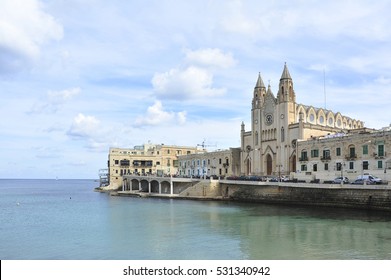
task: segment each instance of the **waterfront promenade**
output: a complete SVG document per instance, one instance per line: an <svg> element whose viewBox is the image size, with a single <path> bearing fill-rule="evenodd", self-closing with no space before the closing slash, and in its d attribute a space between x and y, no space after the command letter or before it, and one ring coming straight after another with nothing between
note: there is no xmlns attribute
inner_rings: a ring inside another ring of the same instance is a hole
<svg viewBox="0 0 391 280"><path fill-rule="evenodd" d="M207 200L224 200L257 202L304 205L311 205L333 207L341 207L382 210L391 211L391 187L389 184L371 185L332 184L312 183L276 182L229 180L170 177L139 176L125 175L122 187L115 191L111 192L112 195L127 196L150 197L174 198Z"/></svg>

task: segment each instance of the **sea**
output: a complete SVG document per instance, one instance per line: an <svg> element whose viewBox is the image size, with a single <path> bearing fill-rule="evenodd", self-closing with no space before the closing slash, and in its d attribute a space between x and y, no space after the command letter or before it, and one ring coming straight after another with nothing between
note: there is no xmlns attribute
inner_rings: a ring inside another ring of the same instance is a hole
<svg viewBox="0 0 391 280"><path fill-rule="evenodd" d="M203 201L157 198L142 198L111 196L107 194L93 191L100 184L93 180L38 180L0 179L0 260L7 260L391 260L391 213L334 208L309 207L215 201Z"/></svg>

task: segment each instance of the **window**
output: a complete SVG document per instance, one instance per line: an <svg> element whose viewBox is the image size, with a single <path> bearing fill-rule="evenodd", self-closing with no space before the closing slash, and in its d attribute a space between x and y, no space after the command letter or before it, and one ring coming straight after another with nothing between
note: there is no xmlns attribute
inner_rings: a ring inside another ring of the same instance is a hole
<svg viewBox="0 0 391 280"><path fill-rule="evenodd" d="M258 145L258 133L256 130L255 137L255 145Z"/></svg>
<svg viewBox="0 0 391 280"><path fill-rule="evenodd" d="M322 115L319 119L320 124L323 124L324 122L324 118Z"/></svg>
<svg viewBox="0 0 391 280"><path fill-rule="evenodd" d="M158 161L157 160L156 165L160 165L160 161Z"/></svg>
<svg viewBox="0 0 391 280"><path fill-rule="evenodd" d="M197 160L197 166L201 165L200 164L200 160Z"/></svg>
<svg viewBox="0 0 391 280"><path fill-rule="evenodd" d="M323 150L323 159L331 159L330 154L330 150Z"/></svg>
<svg viewBox="0 0 391 280"><path fill-rule="evenodd" d="M349 154L351 158L355 158L356 157L355 152L355 147L350 147L349 150Z"/></svg>
<svg viewBox="0 0 391 280"><path fill-rule="evenodd" d="M384 155L384 145L382 144L380 145L378 145L378 156L383 157Z"/></svg>
<svg viewBox="0 0 391 280"><path fill-rule="evenodd" d="M313 171L316 172L317 170L317 164L314 164L313 167Z"/></svg>
<svg viewBox="0 0 391 280"><path fill-rule="evenodd" d="M349 169L352 170L354 169L354 162L349 162Z"/></svg>
<svg viewBox="0 0 391 280"><path fill-rule="evenodd" d="M311 156L312 158L317 157L319 157L319 150L317 149L313 149L315 150L311 150Z"/></svg>
<svg viewBox="0 0 391 280"><path fill-rule="evenodd" d="M363 145L363 154L366 155L368 154L368 145Z"/></svg>
<svg viewBox="0 0 391 280"><path fill-rule="evenodd" d="M305 165L301 165L301 171L307 171L307 165L303 164Z"/></svg>
<svg viewBox="0 0 391 280"><path fill-rule="evenodd" d="M114 160L115 164L119 164L119 160Z"/></svg>
<svg viewBox="0 0 391 280"><path fill-rule="evenodd" d="M219 164L221 164L222 163L222 159L220 158L219 160Z"/></svg>
<svg viewBox="0 0 391 280"><path fill-rule="evenodd" d="M227 167L229 164L229 160L230 159L226 158L226 163Z"/></svg>
<svg viewBox="0 0 391 280"><path fill-rule="evenodd" d="M305 161L303 160L308 160L307 154L307 150L306 152L305 150L301 152L301 156L300 160Z"/></svg>
<svg viewBox="0 0 391 280"><path fill-rule="evenodd" d="M337 171L341 171L342 169L342 163L338 162L336 164L336 169Z"/></svg>
<svg viewBox="0 0 391 280"><path fill-rule="evenodd" d="M337 148L336 149L336 154L337 156L341 156L341 148L339 147Z"/></svg>
<svg viewBox="0 0 391 280"><path fill-rule="evenodd" d="M383 161L378 161L378 165L377 163L379 169L382 169L383 167Z"/></svg>
<svg viewBox="0 0 391 280"><path fill-rule="evenodd" d="M284 142L285 138L285 131L283 126L281 129L281 142Z"/></svg>
<svg viewBox="0 0 391 280"><path fill-rule="evenodd" d="M368 161L363 161L362 165L363 163L363 170L368 170L369 165Z"/></svg>
<svg viewBox="0 0 391 280"><path fill-rule="evenodd" d="M337 126L340 127L341 127L341 123L342 124L340 119L338 119L337 122Z"/></svg>
<svg viewBox="0 0 391 280"><path fill-rule="evenodd" d="M328 163L325 163L324 165L324 169L326 172L329 168Z"/></svg>

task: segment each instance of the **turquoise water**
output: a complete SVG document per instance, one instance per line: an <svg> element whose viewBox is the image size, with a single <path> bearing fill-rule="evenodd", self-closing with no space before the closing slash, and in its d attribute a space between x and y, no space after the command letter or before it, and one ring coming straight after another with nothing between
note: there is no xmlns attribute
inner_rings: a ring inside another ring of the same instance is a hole
<svg viewBox="0 0 391 280"><path fill-rule="evenodd" d="M90 259L94 260L139 259L334 259L391 259L391 213L369 212L345 209L292 207L271 205L222 202L116 197L92 191L98 184L92 180L3 180L0 184L0 259Z"/></svg>

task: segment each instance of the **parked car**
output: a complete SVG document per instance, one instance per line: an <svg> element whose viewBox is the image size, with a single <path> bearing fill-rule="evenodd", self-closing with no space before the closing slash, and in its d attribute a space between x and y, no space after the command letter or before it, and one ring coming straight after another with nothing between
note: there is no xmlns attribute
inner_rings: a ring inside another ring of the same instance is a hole
<svg viewBox="0 0 391 280"><path fill-rule="evenodd" d="M380 184L382 183L382 179L372 175L368 174L363 174L365 175L361 175L356 178L359 179L369 180L374 183L376 184Z"/></svg>
<svg viewBox="0 0 391 280"><path fill-rule="evenodd" d="M333 182L333 183L340 184L342 183L345 184L349 183L349 179L346 177L338 177L334 179Z"/></svg>
<svg viewBox="0 0 391 280"><path fill-rule="evenodd" d="M352 182L352 184L361 185L365 184L364 183L365 181L367 185L374 184L374 182L368 179L359 178Z"/></svg>
<svg viewBox="0 0 391 280"><path fill-rule="evenodd" d="M280 181L283 182L289 182L290 181L290 177L288 176L283 175L280 177Z"/></svg>

